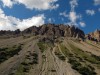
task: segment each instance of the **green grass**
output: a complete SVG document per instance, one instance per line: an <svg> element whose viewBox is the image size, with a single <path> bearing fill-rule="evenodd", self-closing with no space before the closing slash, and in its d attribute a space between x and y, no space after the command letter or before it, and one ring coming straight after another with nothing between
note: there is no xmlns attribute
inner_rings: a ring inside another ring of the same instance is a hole
<svg viewBox="0 0 100 75"><path fill-rule="evenodd" d="M16 46L15 44L13 47L5 48L0 48L0 63L1 63L10 58L11 57L12 57L17 54L18 54L19 51L22 50L22 46L20 45Z"/></svg>
<svg viewBox="0 0 100 75"><path fill-rule="evenodd" d="M78 48L70 44L70 45L73 50L73 51L77 58L78 57L79 57L93 64L99 64L100 66L100 56L97 56L93 54L85 52Z"/></svg>
<svg viewBox="0 0 100 75"><path fill-rule="evenodd" d="M73 48L73 50L70 50L74 53L73 54L63 45L61 44L60 46L62 51L67 58L68 58L68 62L73 66L71 67L80 73L80 74L85 75L96 75L95 69L90 65L86 65L85 62L81 62L83 61L83 57L87 57L87 55L89 59L90 58L88 54L84 53L83 51L72 45L71 44L71 48ZM93 59L92 58L92 60L93 60ZM83 66L83 64L84 64L84 65Z"/></svg>
<svg viewBox="0 0 100 75"><path fill-rule="evenodd" d="M70 52L64 45L60 44L61 51L62 51L65 56L69 57L73 55L73 54L70 53Z"/></svg>
<svg viewBox="0 0 100 75"><path fill-rule="evenodd" d="M26 58L20 65L14 75L25 75L28 71L29 73L29 71L31 67L31 66L27 60Z"/></svg>
<svg viewBox="0 0 100 75"><path fill-rule="evenodd" d="M24 69L24 65L20 65L16 73L16 74L13 75L25 75L24 71L23 73Z"/></svg>
<svg viewBox="0 0 100 75"><path fill-rule="evenodd" d="M24 75L29 72L29 71L31 68L31 66L27 60L26 60L22 62L18 68L15 74L13 75Z"/></svg>
<svg viewBox="0 0 100 75"><path fill-rule="evenodd" d="M86 43L99 49L100 49L98 46L91 44L93 43L89 40L87 40Z"/></svg>
<svg viewBox="0 0 100 75"><path fill-rule="evenodd" d="M42 53L46 50L47 46L47 44L43 42L38 42L37 44Z"/></svg>
<svg viewBox="0 0 100 75"><path fill-rule="evenodd" d="M21 63L14 75L24 75L29 72L32 66L38 64L38 54L34 53L32 53L28 55L27 54L25 60Z"/></svg>
<svg viewBox="0 0 100 75"><path fill-rule="evenodd" d="M87 67L87 65L83 66L79 61L71 57L68 62L73 66L71 67L80 73L80 74L85 75L96 75L96 72L93 70L95 70L92 66L88 65Z"/></svg>
<svg viewBox="0 0 100 75"><path fill-rule="evenodd" d="M55 54L60 60L65 61L66 59L64 58L66 57L61 54L62 53L55 52Z"/></svg>

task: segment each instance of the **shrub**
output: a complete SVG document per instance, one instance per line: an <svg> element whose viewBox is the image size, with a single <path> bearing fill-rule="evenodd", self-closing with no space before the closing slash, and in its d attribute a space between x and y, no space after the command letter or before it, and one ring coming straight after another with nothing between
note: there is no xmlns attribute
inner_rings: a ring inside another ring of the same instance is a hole
<svg viewBox="0 0 100 75"><path fill-rule="evenodd" d="M37 44L42 53L44 52L46 48L47 48L45 43L43 42L38 42Z"/></svg>
<svg viewBox="0 0 100 75"><path fill-rule="evenodd" d="M69 60L70 65L71 64L73 69L77 70L80 74L85 75L96 75L96 72L94 71L95 69L91 66L89 65L85 67L81 65L83 64L79 63L80 62L72 58L70 59Z"/></svg>
<svg viewBox="0 0 100 75"><path fill-rule="evenodd" d="M13 56L16 54L18 54L18 53L22 48L22 46L20 45L18 46L14 45L13 47L5 48L0 48L0 63L4 62L4 61Z"/></svg>
<svg viewBox="0 0 100 75"><path fill-rule="evenodd" d="M55 54L59 59L64 61L65 60L66 60L65 56L64 56L60 53L55 52Z"/></svg>

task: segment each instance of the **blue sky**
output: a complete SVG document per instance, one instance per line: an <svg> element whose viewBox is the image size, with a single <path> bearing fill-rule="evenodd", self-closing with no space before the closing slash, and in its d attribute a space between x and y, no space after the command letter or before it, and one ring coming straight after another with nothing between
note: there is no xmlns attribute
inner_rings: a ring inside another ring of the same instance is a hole
<svg viewBox="0 0 100 75"><path fill-rule="evenodd" d="M0 30L14 30L20 28L18 29L24 30L24 29L34 25L37 26L39 26L46 23L50 23L70 25L74 25L78 27L83 30L84 30L85 33L88 33L93 31L97 29L100 29L100 0L0 0Z"/></svg>

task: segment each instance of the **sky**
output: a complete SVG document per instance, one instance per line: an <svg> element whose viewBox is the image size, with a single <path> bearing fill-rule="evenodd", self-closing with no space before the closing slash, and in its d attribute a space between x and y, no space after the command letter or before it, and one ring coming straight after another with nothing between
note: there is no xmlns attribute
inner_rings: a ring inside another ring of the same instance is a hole
<svg viewBox="0 0 100 75"><path fill-rule="evenodd" d="M78 27L84 31L86 33L92 32L96 30L96 29L100 29L100 0L0 0L0 30L14 30L18 29L23 30L29 27L34 26L40 26L44 24L50 23L57 24L74 25L77 27Z"/></svg>

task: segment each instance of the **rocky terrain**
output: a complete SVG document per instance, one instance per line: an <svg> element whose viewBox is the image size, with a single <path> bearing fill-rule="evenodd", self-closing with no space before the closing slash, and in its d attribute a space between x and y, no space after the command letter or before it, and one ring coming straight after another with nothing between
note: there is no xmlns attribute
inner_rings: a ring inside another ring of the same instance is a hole
<svg viewBox="0 0 100 75"><path fill-rule="evenodd" d="M74 26L65 25L61 24L60 25L50 24L46 24L39 27L36 27L34 26L27 29L22 32L22 33L26 33L30 34L28 33L35 35L43 35L48 36L51 35L49 36L62 37L71 37L80 38L84 38L85 35L83 31L78 28Z"/></svg>
<svg viewBox="0 0 100 75"><path fill-rule="evenodd" d="M38 35L42 35L46 36L50 35L50 37L71 37L80 38L84 38L85 36L84 32L78 28L74 26L65 25L61 24L60 25L50 24L44 24L44 25L37 27L35 26L28 28L23 31L21 31L18 29L14 31L0 31L0 35L9 35L7 36L11 35L9 36L14 35L14 36L17 35L23 35L27 34L36 35L34 36Z"/></svg>
<svg viewBox="0 0 100 75"><path fill-rule="evenodd" d="M97 29L96 31L92 32L85 36L88 38L88 39L100 42L100 30Z"/></svg>
<svg viewBox="0 0 100 75"><path fill-rule="evenodd" d="M0 75L100 75L100 42L96 43L89 38L97 38L95 39L99 40L100 31L97 31L92 34L89 34L85 36L84 32L78 28L73 26L57 25L51 24L48 24L37 27L34 26L24 30L25 31L20 31L19 29L15 31L0 31Z"/></svg>

